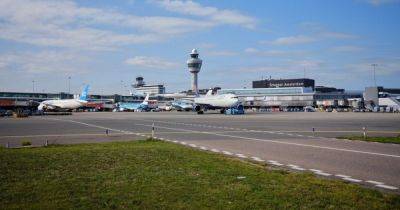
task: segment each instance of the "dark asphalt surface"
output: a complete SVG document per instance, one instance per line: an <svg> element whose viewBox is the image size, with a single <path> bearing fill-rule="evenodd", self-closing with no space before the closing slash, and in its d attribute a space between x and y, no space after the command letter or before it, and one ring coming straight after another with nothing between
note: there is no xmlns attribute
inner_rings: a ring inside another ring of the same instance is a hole
<svg viewBox="0 0 400 210"><path fill-rule="evenodd" d="M43 145L46 140L50 143L83 143L142 139L151 132L152 122L156 127L155 132L157 137L181 141L221 151L227 151L235 154L239 153L249 157L254 156L267 161L275 161L295 170L312 169L320 170L323 176L341 178L336 175L345 175L350 177L349 181L397 191L400 186L400 145L365 142L333 139L332 137L355 135L362 135L362 127L366 127L367 134L373 136L396 136L400 134L400 114L376 113L251 113L240 116L231 116L216 114L197 115L193 113L181 113L172 112L168 113L75 113L71 116L55 116L33 117L24 119L0 118L0 145L18 146L22 140L29 140L35 145ZM109 129L109 136L105 135L105 129ZM315 133L311 132L314 127Z"/></svg>

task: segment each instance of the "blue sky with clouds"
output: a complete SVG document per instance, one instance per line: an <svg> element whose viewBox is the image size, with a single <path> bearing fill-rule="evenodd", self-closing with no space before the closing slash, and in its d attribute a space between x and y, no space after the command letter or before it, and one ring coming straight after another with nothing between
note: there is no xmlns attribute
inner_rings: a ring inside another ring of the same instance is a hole
<svg viewBox="0 0 400 210"><path fill-rule="evenodd" d="M190 89L190 75L186 67L186 61L192 48L198 48L203 64L199 77L200 88L215 86L230 88L250 87L252 80L268 77L277 78L294 78L306 76L315 79L317 84L360 90L373 84L372 63L378 63L376 73L378 85L389 87L400 87L400 23L400 2L396 0L353 0L317 1L311 0L263 1L241 1L237 0L211 1L158 1L154 0L142 1L137 0L115 1L46 1L24 0L0 0L0 85L0 91L32 91L32 79L38 91L52 92L67 91L68 77L70 77L72 91L78 92L84 83L91 83L93 93L128 93L127 88L138 74L144 76L147 83L164 83L168 92Z"/></svg>

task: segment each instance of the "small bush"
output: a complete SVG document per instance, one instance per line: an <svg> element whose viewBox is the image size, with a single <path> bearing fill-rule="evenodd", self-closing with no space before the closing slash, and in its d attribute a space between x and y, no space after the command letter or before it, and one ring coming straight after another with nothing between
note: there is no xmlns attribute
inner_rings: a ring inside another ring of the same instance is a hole
<svg viewBox="0 0 400 210"><path fill-rule="evenodd" d="M22 143L22 146L30 146L31 144L31 142L29 141L22 141L21 145Z"/></svg>

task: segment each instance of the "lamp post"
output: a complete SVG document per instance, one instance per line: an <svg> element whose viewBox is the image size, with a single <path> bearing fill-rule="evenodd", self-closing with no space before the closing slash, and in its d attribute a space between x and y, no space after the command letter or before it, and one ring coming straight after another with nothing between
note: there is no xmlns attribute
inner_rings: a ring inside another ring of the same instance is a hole
<svg viewBox="0 0 400 210"><path fill-rule="evenodd" d="M32 80L32 92L35 92L35 82L36 81Z"/></svg>
<svg viewBox="0 0 400 210"><path fill-rule="evenodd" d="M70 95L70 86L71 76L68 76L68 92Z"/></svg>
<svg viewBox="0 0 400 210"><path fill-rule="evenodd" d="M373 65L373 72L374 86L376 87L377 86L376 81L376 67L379 65L377 64L371 64L372 67Z"/></svg>
<svg viewBox="0 0 400 210"><path fill-rule="evenodd" d="M123 95L123 91L124 87L123 80L119 81L121 82L121 95Z"/></svg>

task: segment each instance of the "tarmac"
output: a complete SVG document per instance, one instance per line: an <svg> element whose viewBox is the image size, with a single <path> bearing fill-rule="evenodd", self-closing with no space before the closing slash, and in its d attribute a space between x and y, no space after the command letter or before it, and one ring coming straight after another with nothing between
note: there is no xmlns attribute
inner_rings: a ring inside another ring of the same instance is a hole
<svg viewBox="0 0 400 210"><path fill-rule="evenodd" d="M0 118L0 145L14 147L20 146L22 141L31 141L34 146L40 146L46 143L53 144L67 144L118 141L125 141L143 139L151 135L154 123L154 135L158 138L196 148L261 162L295 171L314 173L318 176L339 179L349 182L399 193L400 181L400 145L335 139L334 137L356 135L363 135L364 129L367 136L400 136L400 114L386 113L292 113L288 112L274 113L251 113L233 116L212 113L201 115L191 112L132 113L128 112L115 113L107 112L99 113L74 113L70 116L38 116L18 119L10 118Z"/></svg>

